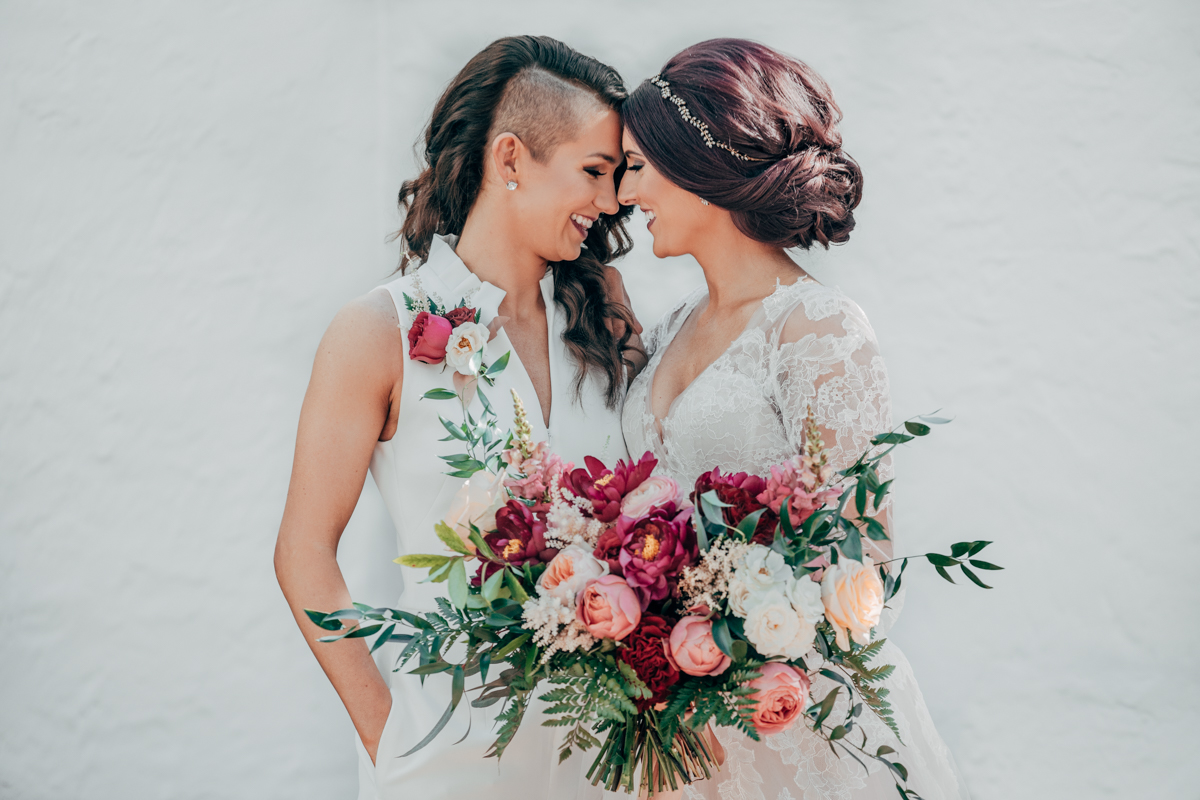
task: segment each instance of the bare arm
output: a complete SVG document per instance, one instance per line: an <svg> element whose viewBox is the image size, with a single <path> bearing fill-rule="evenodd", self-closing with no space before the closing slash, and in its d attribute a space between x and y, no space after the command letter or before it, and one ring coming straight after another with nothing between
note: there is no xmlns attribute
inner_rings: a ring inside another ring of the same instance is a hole
<svg viewBox="0 0 1200 800"><path fill-rule="evenodd" d="M633 319L633 329L628 344L633 350L626 353L633 363L628 378L630 383L647 363L641 338L643 328L633 311L632 302L624 286L621 274L616 268L609 266L605 270L605 282L608 302L624 307ZM624 323L609 318L608 323L613 334L619 337L624 334Z"/></svg>
<svg viewBox="0 0 1200 800"><path fill-rule="evenodd" d="M303 609L327 611L350 607L352 601L336 559L338 543L360 495L376 440L390 438L395 426L403 368L401 335L390 298L377 292L350 303L334 318L319 347L301 412L291 481L274 557L276 576L304 637L345 706L372 760L391 705L390 691L361 638L323 645L315 640L327 633L310 622Z"/></svg>

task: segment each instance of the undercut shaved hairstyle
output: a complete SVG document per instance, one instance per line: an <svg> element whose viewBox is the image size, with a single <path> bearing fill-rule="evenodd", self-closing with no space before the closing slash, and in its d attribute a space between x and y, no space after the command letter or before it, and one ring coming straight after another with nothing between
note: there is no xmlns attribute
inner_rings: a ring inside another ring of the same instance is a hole
<svg viewBox="0 0 1200 800"><path fill-rule="evenodd" d="M434 235L459 235L482 186L487 149L497 133L509 132L517 136L541 164L550 158L558 145L571 140L591 109L620 111L628 94L619 74L612 68L544 35L500 38L479 52L455 77L436 104L423 136L423 169L417 178L402 183L398 202L405 219L398 235L404 247L399 270L426 261ZM606 265L630 251L633 244L624 226L633 208L624 205L615 216L601 214L589 230L581 256L570 262L552 262L556 303L565 311L566 325L562 338L579 366L575 388L578 393L589 370L596 370L607 377L606 403L613 409L620 397L630 356L640 351L630 343L635 323L631 313L622 304L609 302L605 276ZM614 177L619 182L623 165Z"/></svg>
<svg viewBox="0 0 1200 800"><path fill-rule="evenodd" d="M499 134L507 132L518 136L538 162L544 163L559 145L573 137L590 113L607 108L591 90L538 67L530 67L521 71L509 81L502 94L486 138L489 144Z"/></svg>

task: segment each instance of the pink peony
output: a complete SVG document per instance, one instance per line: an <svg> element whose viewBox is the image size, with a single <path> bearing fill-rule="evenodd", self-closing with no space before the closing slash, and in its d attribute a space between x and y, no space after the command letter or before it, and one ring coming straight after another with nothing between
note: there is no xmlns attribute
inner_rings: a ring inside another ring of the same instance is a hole
<svg viewBox="0 0 1200 800"><path fill-rule="evenodd" d="M748 683L755 691L750 697L758 702L751 718L758 734L769 735L779 733L790 727L801 715L808 701L810 683L807 675L782 662L770 662L761 667L761 676Z"/></svg>
<svg viewBox="0 0 1200 800"><path fill-rule="evenodd" d="M658 461L648 451L638 462L627 464L621 459L613 470L607 469L602 462L590 456L585 457L586 469L575 469L570 474L568 484L575 494L591 501L593 505L593 516L604 522L611 522L619 516L623 499L649 477Z"/></svg>
<svg viewBox="0 0 1200 800"><path fill-rule="evenodd" d="M577 618L587 629L590 634L598 638L621 640L636 629L642 617L641 605L636 594L620 576L606 575L589 582L578 596L576 610Z"/></svg>
<svg viewBox="0 0 1200 800"><path fill-rule="evenodd" d="M693 494L694 502L698 504L702 495L710 491L715 491L719 500L727 505L721 511L726 524L736 526L748 515L766 506L756 498L766 487L766 482L760 477L742 472L722 475L718 467L697 478ZM773 540L779 517L768 508L760 517L752 537L754 543L770 546Z"/></svg>
<svg viewBox="0 0 1200 800"><path fill-rule="evenodd" d="M681 671L692 676L704 676L717 675L725 671L731 664L731 659L718 648L712 636L712 622L700 616L685 616L675 625L670 635L667 652L671 661Z"/></svg>
<svg viewBox="0 0 1200 800"><path fill-rule="evenodd" d="M622 573L629 584L635 588L644 606L667 597L676 583L682 566L693 564L699 558L695 533L690 521L692 509L677 510L672 502L663 507L653 509L648 515L635 519L622 515L615 526L622 543L618 558Z"/></svg>
<svg viewBox="0 0 1200 800"><path fill-rule="evenodd" d="M795 456L781 464L770 468L771 476L765 488L757 497L758 501L767 505L778 516L784 502L788 502L788 509L791 522L795 528L830 500L839 496L840 492L833 488L821 488L832 476L832 468L828 466L821 468L819 475L813 460L806 456Z"/></svg>
<svg viewBox="0 0 1200 800"><path fill-rule="evenodd" d="M666 505L671 502L678 502L679 496L679 488L676 482L669 477L652 475L624 497L621 506L621 513L632 518L638 518L648 513L653 507Z"/></svg>
<svg viewBox="0 0 1200 800"><path fill-rule="evenodd" d="M442 362L446 355L446 347L453 329L451 323L444 318L422 310L415 318L408 332L409 358L428 364L437 364Z"/></svg>

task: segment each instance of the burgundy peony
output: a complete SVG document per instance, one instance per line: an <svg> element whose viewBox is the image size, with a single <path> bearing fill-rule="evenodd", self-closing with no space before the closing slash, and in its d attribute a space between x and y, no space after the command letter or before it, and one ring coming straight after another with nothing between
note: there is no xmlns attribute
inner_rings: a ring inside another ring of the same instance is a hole
<svg viewBox="0 0 1200 800"><path fill-rule="evenodd" d="M629 665L652 692L652 698L634 700L639 711L644 711L667 700L669 688L679 680L679 672L666 655L666 641L672 629L672 623L663 617L654 615L643 615L639 626L623 640L624 647L618 650L617 657Z"/></svg>
<svg viewBox="0 0 1200 800"><path fill-rule="evenodd" d="M620 515L622 500L650 476L658 462L648 451L638 462L626 464L624 460L619 460L614 470L607 469L602 462L590 456L585 457L586 469L576 469L570 474L568 484L576 495L589 499L593 505L593 516L604 522L612 522Z"/></svg>
<svg viewBox="0 0 1200 800"><path fill-rule="evenodd" d="M485 540L497 557L515 566L520 566L528 562L549 562L558 553L557 549L547 547L544 537L546 529L545 523L537 519L531 510L522 503L511 498L496 514L496 531L485 536ZM501 567L493 562L485 562L483 573L484 580Z"/></svg>
<svg viewBox="0 0 1200 800"><path fill-rule="evenodd" d="M618 559L625 579L638 593L644 608L651 602L665 599L671 592L678 579L678 574L683 566L693 564L698 558L698 549L695 532L689 520L694 509L688 508L678 511L672 502L637 520L621 515L615 529L623 537Z"/></svg>
<svg viewBox="0 0 1200 800"><path fill-rule="evenodd" d="M607 528L599 537L593 553L594 557L609 564L611 574L624 575L620 564L619 555L623 540L622 535L614 528Z"/></svg>
<svg viewBox="0 0 1200 800"><path fill-rule="evenodd" d="M442 317L422 311L415 318L408 332L409 358L428 364L439 364L445 359L446 347L454 326Z"/></svg>
<svg viewBox="0 0 1200 800"><path fill-rule="evenodd" d="M467 307L460 307L446 311L444 318L455 328L466 322L475 322L476 309Z"/></svg>
<svg viewBox="0 0 1200 800"><path fill-rule="evenodd" d="M735 526L751 513L763 508L768 508L759 519L752 542L769 547L774 539L774 533L779 521L778 515L757 499L758 495L765 491L767 484L762 478L742 472L723 475L718 467L697 478L692 500L699 507L701 495L711 490L716 492L718 499L730 506L722 510L726 524Z"/></svg>

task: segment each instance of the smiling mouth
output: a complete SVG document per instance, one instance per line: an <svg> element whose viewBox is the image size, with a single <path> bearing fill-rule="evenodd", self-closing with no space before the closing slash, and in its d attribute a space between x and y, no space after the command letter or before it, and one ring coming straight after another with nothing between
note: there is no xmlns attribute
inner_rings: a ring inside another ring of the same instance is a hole
<svg viewBox="0 0 1200 800"><path fill-rule="evenodd" d="M570 218L576 229L585 240L589 230L596 220L577 214L571 214Z"/></svg>
<svg viewBox="0 0 1200 800"><path fill-rule="evenodd" d="M643 212L647 220L647 228L650 228L653 224L656 218L655 211L643 209Z"/></svg>

